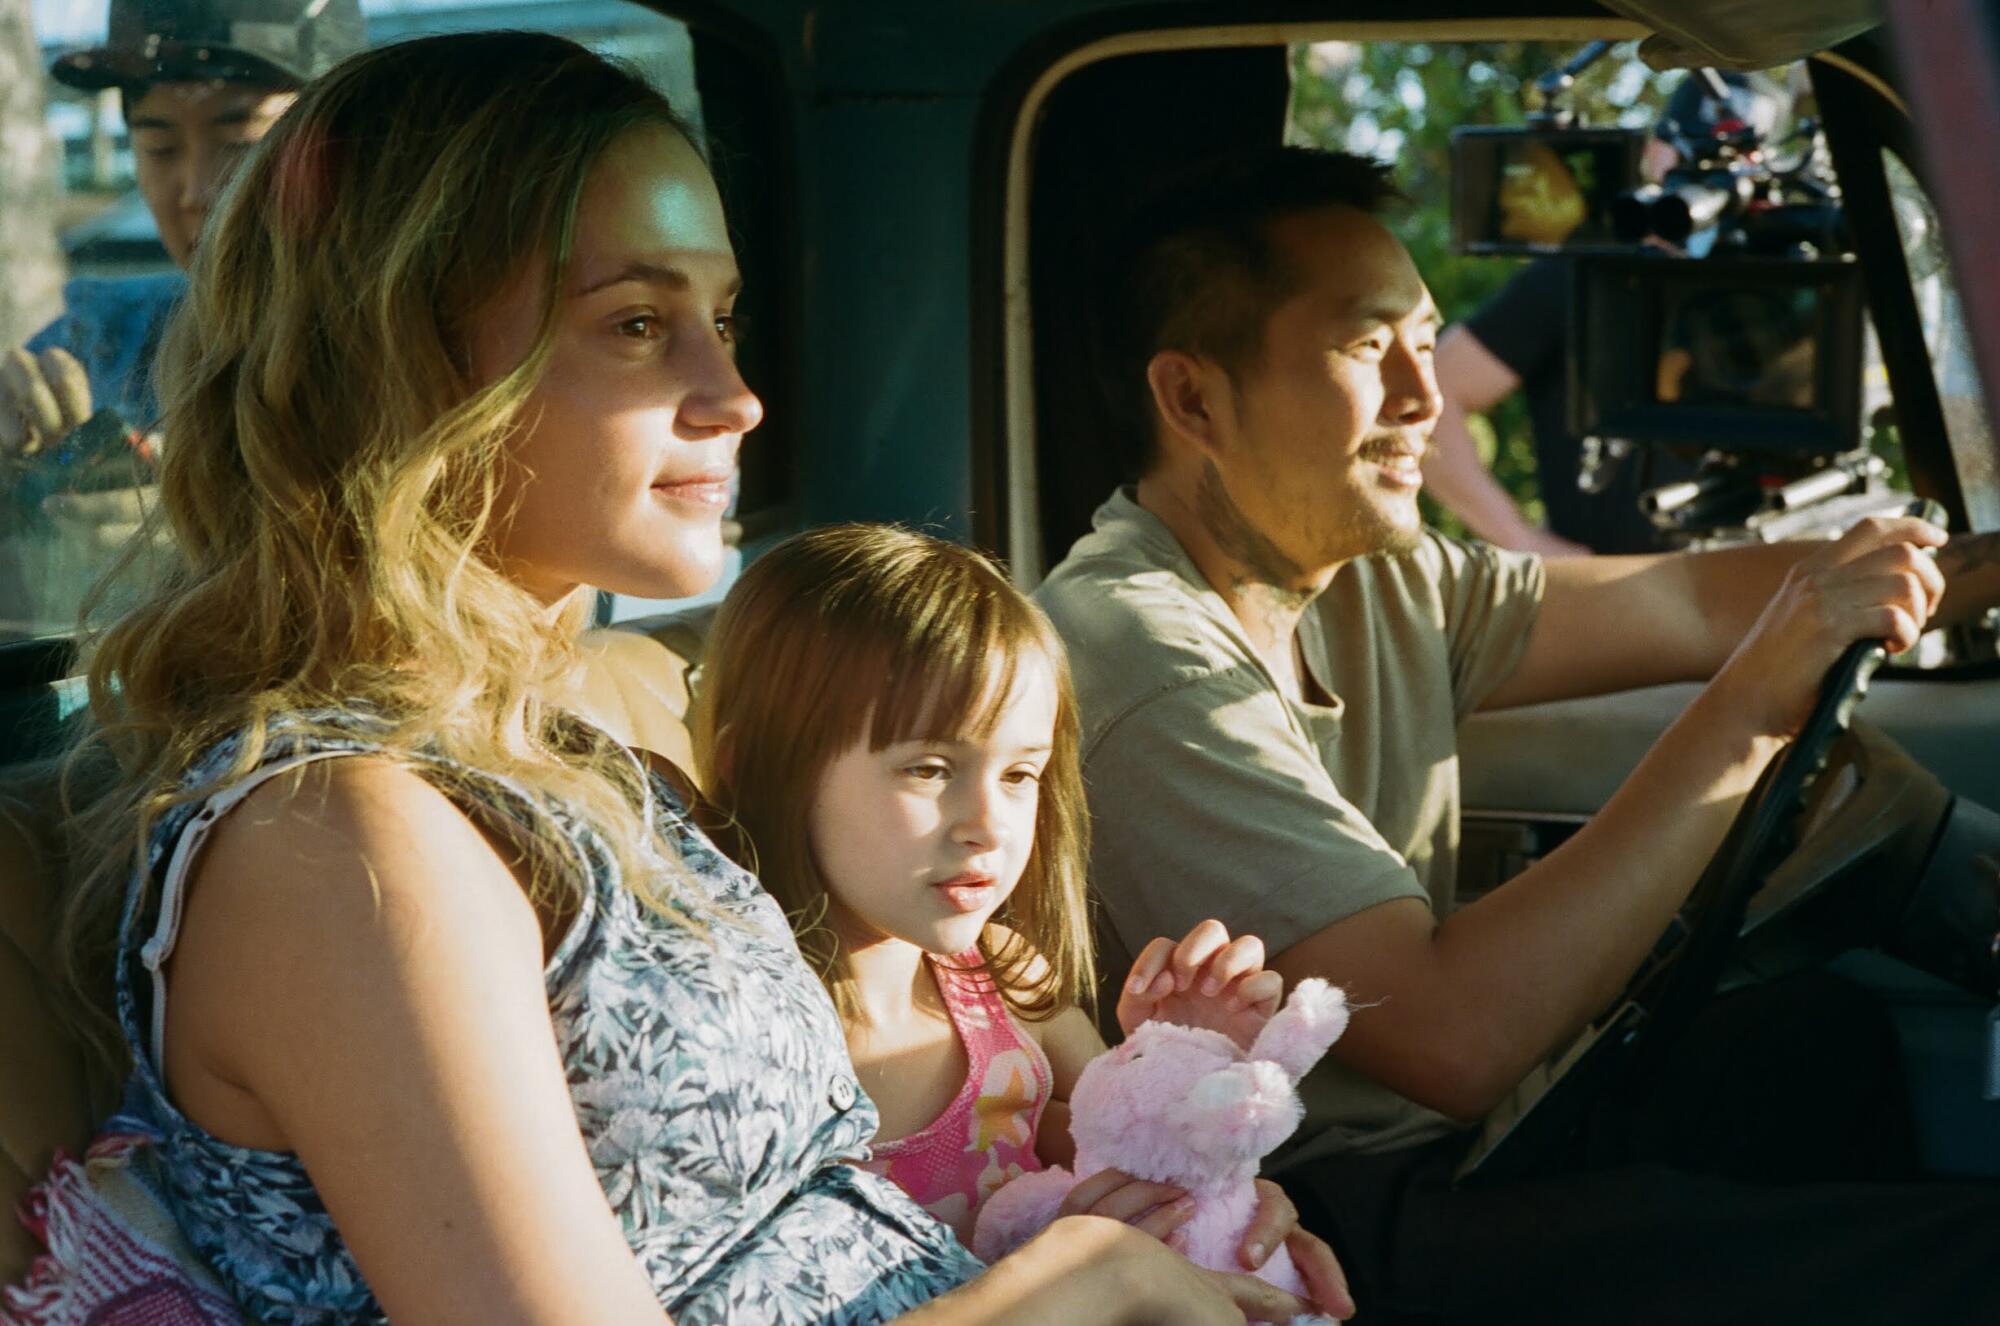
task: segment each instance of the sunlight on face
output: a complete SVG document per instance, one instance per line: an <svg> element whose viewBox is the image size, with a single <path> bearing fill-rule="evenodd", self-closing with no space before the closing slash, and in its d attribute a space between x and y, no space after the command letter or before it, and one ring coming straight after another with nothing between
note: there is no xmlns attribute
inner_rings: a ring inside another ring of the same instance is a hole
<svg viewBox="0 0 2000 1326"><path fill-rule="evenodd" d="M701 157L677 130L647 125L616 140L592 169L580 202L572 261L560 302L552 356L528 403L502 506L513 513L495 540L502 564L516 581L551 603L582 584L647 598L683 597L712 585L724 562L720 522L730 496L742 437L759 423L763 409L734 366L733 306L740 282L719 195ZM540 272L533 263L498 296L473 329L471 355L476 377L491 383L516 367L534 346L543 296Z"/></svg>
<svg viewBox="0 0 2000 1326"><path fill-rule="evenodd" d="M865 737L834 759L821 776L809 820L814 858L832 896L834 922L851 949L886 940L907 942L934 954L955 955L972 948L989 918L1018 884L1033 847L1043 771L1050 757L1058 706L1055 672L1038 650L1021 658L1012 689L990 734L899 742L871 751Z"/></svg>
<svg viewBox="0 0 2000 1326"><path fill-rule="evenodd" d="M1240 380L1240 443L1217 461L1222 480L1246 519L1300 568L1320 568L1367 553L1408 547L1421 531L1419 467L1442 404L1432 365L1439 316L1404 246L1374 219L1353 208L1332 207L1297 213L1272 223L1272 234L1299 280L1296 292L1270 314L1260 362Z"/></svg>

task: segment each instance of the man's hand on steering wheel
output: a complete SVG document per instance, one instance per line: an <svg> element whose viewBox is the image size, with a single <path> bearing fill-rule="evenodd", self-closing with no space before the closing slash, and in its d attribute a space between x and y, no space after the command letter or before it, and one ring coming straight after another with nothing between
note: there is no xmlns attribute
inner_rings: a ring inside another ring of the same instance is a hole
<svg viewBox="0 0 2000 1326"><path fill-rule="evenodd" d="M1734 709L1750 720L1759 734L1788 737L1796 732L1810 710L1830 668L1849 644L1862 639L1882 639L1892 654L1913 647L1941 599L1945 583L1929 552L1945 544L1946 531L1920 518L1898 517L1866 519L1794 565L1753 627L1716 676L1711 689L1730 695Z"/></svg>

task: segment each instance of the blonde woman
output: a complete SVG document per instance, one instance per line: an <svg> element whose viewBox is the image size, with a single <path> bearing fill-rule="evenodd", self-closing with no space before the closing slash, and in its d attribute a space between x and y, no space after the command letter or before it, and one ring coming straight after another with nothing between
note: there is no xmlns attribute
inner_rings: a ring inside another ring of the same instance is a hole
<svg viewBox="0 0 2000 1326"><path fill-rule="evenodd" d="M698 590L717 574L720 520L739 443L761 410L733 366L731 304L739 280L715 186L666 104L640 82L557 38L486 33L413 42L361 55L311 87L252 156L203 235L189 297L165 347L166 508L185 566L170 585L107 633L90 664L97 751L115 757L117 777L76 826L96 855L65 916L79 994L98 996L133 1071L124 1126L150 1133L170 1198L195 1248L260 1322L536 1323L1228 1321L1285 1311L1254 1282L1198 1275L1156 1241L1111 1221L1079 1217L988 1273L890 1185L847 1164L874 1129L828 1001L767 894L708 846L671 774L545 701L570 666L592 585L658 598Z"/></svg>

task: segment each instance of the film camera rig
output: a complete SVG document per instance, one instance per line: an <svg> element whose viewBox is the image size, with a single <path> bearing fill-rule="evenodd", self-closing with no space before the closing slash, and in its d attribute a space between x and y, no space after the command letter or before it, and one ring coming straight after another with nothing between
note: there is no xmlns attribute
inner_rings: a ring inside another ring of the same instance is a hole
<svg viewBox="0 0 2000 1326"><path fill-rule="evenodd" d="M1642 487L1640 506L1668 546L1699 547L1833 533L1869 515L1897 512L1909 504L1867 442L1861 388L1864 360L1862 280L1846 239L1840 199L1819 125L1802 116L1781 139L1775 102L1709 68L1692 71L1654 133L1673 150L1674 163L1656 183L1640 178L1648 130L1582 125L1565 102L1578 76L1613 47L1597 41L1536 81L1542 104L1523 127L1464 127L1453 134L1453 239L1468 254L1570 256L1567 362L1569 427L1583 444L1579 483L1586 492L1602 491L1620 466L1650 472L1656 447L1701 456L1693 479Z"/></svg>

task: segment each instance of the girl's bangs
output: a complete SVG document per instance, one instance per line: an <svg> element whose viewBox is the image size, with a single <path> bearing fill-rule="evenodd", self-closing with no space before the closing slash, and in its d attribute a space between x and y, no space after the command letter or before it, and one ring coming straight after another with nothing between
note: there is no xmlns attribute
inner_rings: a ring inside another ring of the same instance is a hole
<svg viewBox="0 0 2000 1326"><path fill-rule="evenodd" d="M902 628L891 638L876 674L869 739L872 750L901 742L988 737L1002 717L1025 651L1046 649L1032 615L995 588L955 576L914 587L906 611L889 618Z"/></svg>

